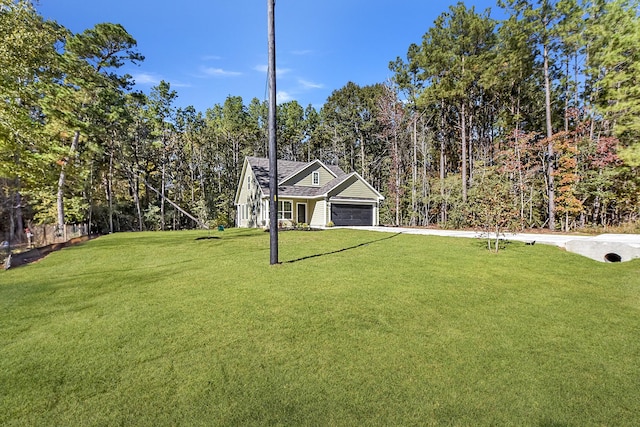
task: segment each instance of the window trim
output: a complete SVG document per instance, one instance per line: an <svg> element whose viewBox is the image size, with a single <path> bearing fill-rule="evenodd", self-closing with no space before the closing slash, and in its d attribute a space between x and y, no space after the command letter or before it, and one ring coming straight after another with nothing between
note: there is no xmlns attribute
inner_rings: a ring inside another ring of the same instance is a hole
<svg viewBox="0 0 640 427"><path fill-rule="evenodd" d="M312 174L312 185L317 186L321 185L320 184L320 172L318 171L313 171Z"/></svg>
<svg viewBox="0 0 640 427"><path fill-rule="evenodd" d="M292 200L278 200L278 220L293 220L293 205L294 205ZM284 210L285 203L289 203L289 210Z"/></svg>

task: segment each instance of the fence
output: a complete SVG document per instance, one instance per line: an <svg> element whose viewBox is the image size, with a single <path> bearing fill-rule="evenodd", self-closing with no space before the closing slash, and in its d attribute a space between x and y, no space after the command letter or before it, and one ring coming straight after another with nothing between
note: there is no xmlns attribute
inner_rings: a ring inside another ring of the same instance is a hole
<svg viewBox="0 0 640 427"><path fill-rule="evenodd" d="M42 225L34 226L30 229L33 235L32 240L32 246L39 247L57 243L64 243L74 238L80 237L88 235L88 229L86 224L75 224L73 225L65 225L65 227L60 227L56 225Z"/></svg>

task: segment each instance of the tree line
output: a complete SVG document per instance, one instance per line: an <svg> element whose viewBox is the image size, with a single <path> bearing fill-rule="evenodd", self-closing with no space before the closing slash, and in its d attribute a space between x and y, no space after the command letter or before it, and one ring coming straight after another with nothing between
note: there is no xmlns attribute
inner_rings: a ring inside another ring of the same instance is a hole
<svg viewBox="0 0 640 427"><path fill-rule="evenodd" d="M333 92L320 109L293 101L280 104L277 111L278 155L281 159L305 161L316 159L359 173L386 197L380 213L382 222L394 225L461 227L478 227L498 231L510 228L547 227L551 230L636 225L640 211L640 68L640 25L636 0L499 0L497 5L506 17L499 21L460 2L440 15L420 41L388 65L394 76L389 81L363 87L351 82ZM145 94L136 90L131 76L119 72L124 64L144 61L132 36L119 24L102 23L77 35L38 14L30 0L0 0L0 88L0 167L2 232L15 238L27 223L89 223L94 232L193 228L200 223L233 225L235 215L233 201L244 156L268 156L267 102L254 98L248 103L233 95L203 112L175 106L177 92L164 80Z"/></svg>

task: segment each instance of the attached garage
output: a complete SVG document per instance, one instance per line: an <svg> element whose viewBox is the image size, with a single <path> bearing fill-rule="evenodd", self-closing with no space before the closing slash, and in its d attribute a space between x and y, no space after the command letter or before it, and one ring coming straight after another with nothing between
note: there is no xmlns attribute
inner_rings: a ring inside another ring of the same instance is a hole
<svg viewBox="0 0 640 427"><path fill-rule="evenodd" d="M374 209L372 205L362 204L343 204L333 203L331 206L331 219L335 226L371 226L373 223L374 213Z"/></svg>

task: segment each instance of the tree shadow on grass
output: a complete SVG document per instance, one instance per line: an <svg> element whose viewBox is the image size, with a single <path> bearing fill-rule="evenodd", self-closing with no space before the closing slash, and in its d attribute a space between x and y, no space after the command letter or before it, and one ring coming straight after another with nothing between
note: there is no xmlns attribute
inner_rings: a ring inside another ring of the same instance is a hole
<svg viewBox="0 0 640 427"><path fill-rule="evenodd" d="M402 234L403 233L395 233L393 235L370 241L362 243L356 245L327 252L323 253L310 255L295 259L281 262L285 264L293 263L310 259L339 253L344 252L355 249L375 243L390 239Z"/></svg>

